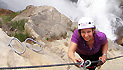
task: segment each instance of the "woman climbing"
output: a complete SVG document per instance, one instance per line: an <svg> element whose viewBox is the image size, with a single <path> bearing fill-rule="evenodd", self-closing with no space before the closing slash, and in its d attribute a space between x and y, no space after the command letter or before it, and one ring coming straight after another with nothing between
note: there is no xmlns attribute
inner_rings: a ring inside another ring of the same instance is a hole
<svg viewBox="0 0 123 70"><path fill-rule="evenodd" d="M78 22L78 27L74 32L71 39L70 45L68 51L68 56L74 63L78 63L76 62L80 61L80 59L75 57L75 52L77 52L83 60L88 60L93 61L102 60L103 64L104 63L106 62L107 54L108 47L108 43L106 35L102 32L94 30L96 29L96 28L94 24L94 20L93 22L92 18L88 17L85 17L81 18ZM97 68L97 63L93 63L95 64L90 64L92 65L87 68L90 70L95 70L96 66Z"/></svg>

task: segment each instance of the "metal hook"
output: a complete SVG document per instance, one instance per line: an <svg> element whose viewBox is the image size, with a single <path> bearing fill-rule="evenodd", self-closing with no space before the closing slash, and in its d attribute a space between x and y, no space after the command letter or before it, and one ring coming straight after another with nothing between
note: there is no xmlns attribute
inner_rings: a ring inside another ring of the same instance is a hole
<svg viewBox="0 0 123 70"><path fill-rule="evenodd" d="M85 63L86 65L87 63L86 67L89 67L91 65L91 61L90 60L86 60Z"/></svg>
<svg viewBox="0 0 123 70"><path fill-rule="evenodd" d="M25 45L29 48L36 52L37 52L41 51L43 47L42 46L43 45L39 43L30 38L27 38L25 41ZM41 46L41 48L38 50L32 48L26 44L27 40L30 40L37 44Z"/></svg>

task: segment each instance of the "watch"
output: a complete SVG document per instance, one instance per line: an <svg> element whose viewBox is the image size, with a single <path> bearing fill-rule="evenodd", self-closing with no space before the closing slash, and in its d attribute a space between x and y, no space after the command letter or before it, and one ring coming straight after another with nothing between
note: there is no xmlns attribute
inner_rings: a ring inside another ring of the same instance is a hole
<svg viewBox="0 0 123 70"><path fill-rule="evenodd" d="M107 58L107 54L104 53L103 56L104 54Z"/></svg>

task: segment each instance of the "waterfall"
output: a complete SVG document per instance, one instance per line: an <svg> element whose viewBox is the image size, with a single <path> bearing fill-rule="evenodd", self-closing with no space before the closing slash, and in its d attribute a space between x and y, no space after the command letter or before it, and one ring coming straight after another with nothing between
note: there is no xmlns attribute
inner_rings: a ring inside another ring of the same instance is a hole
<svg viewBox="0 0 123 70"><path fill-rule="evenodd" d="M119 8L121 1L122 0L74 0L78 2L69 2L71 1L75 1L73 0L17 0L19 1L15 0L0 0L7 4L7 8L11 10L17 11L25 9L27 5L33 5L37 6L46 5L55 7L61 14L63 14L68 17L71 21L76 22L74 21L78 21L79 18L86 16L92 17L94 19L96 27L97 27L97 29L105 33L109 39L114 40L116 39L116 37L114 33L116 30L118 25L119 25L119 21L117 22L117 19L116 18L120 19L120 15L122 14L122 10ZM123 24L121 19L121 21L120 20L122 26ZM117 25L116 26L116 22L118 23Z"/></svg>
<svg viewBox="0 0 123 70"><path fill-rule="evenodd" d="M116 29L116 26L111 26L116 24L116 18L120 18L120 16L122 13L122 11L119 7L121 2L117 0L78 0L78 8L82 11L84 16L89 16L93 18L95 22L95 24L98 30L99 30L105 33L109 39L110 38L111 40L115 40L116 39L116 35L114 33ZM122 24L123 26L123 23Z"/></svg>

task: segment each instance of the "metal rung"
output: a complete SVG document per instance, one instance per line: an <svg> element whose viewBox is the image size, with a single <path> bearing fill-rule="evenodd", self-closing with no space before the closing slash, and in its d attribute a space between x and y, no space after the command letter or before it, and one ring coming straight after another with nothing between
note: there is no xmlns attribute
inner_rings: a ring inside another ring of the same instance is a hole
<svg viewBox="0 0 123 70"><path fill-rule="evenodd" d="M26 47L16 38L12 38L9 43L9 46L13 48L12 49L15 53L19 54L19 55L24 53L26 51ZM12 40L16 40L23 46L24 50L23 52L19 52L16 50L15 49L12 45L12 43L11 45Z"/></svg>
<svg viewBox="0 0 123 70"><path fill-rule="evenodd" d="M41 51L43 47L41 46L43 45L30 38L27 38L25 41L25 45L29 48L36 52L37 52ZM40 49L38 50L32 48L28 45L26 44L28 39L29 40L30 40L39 45L40 45Z"/></svg>

